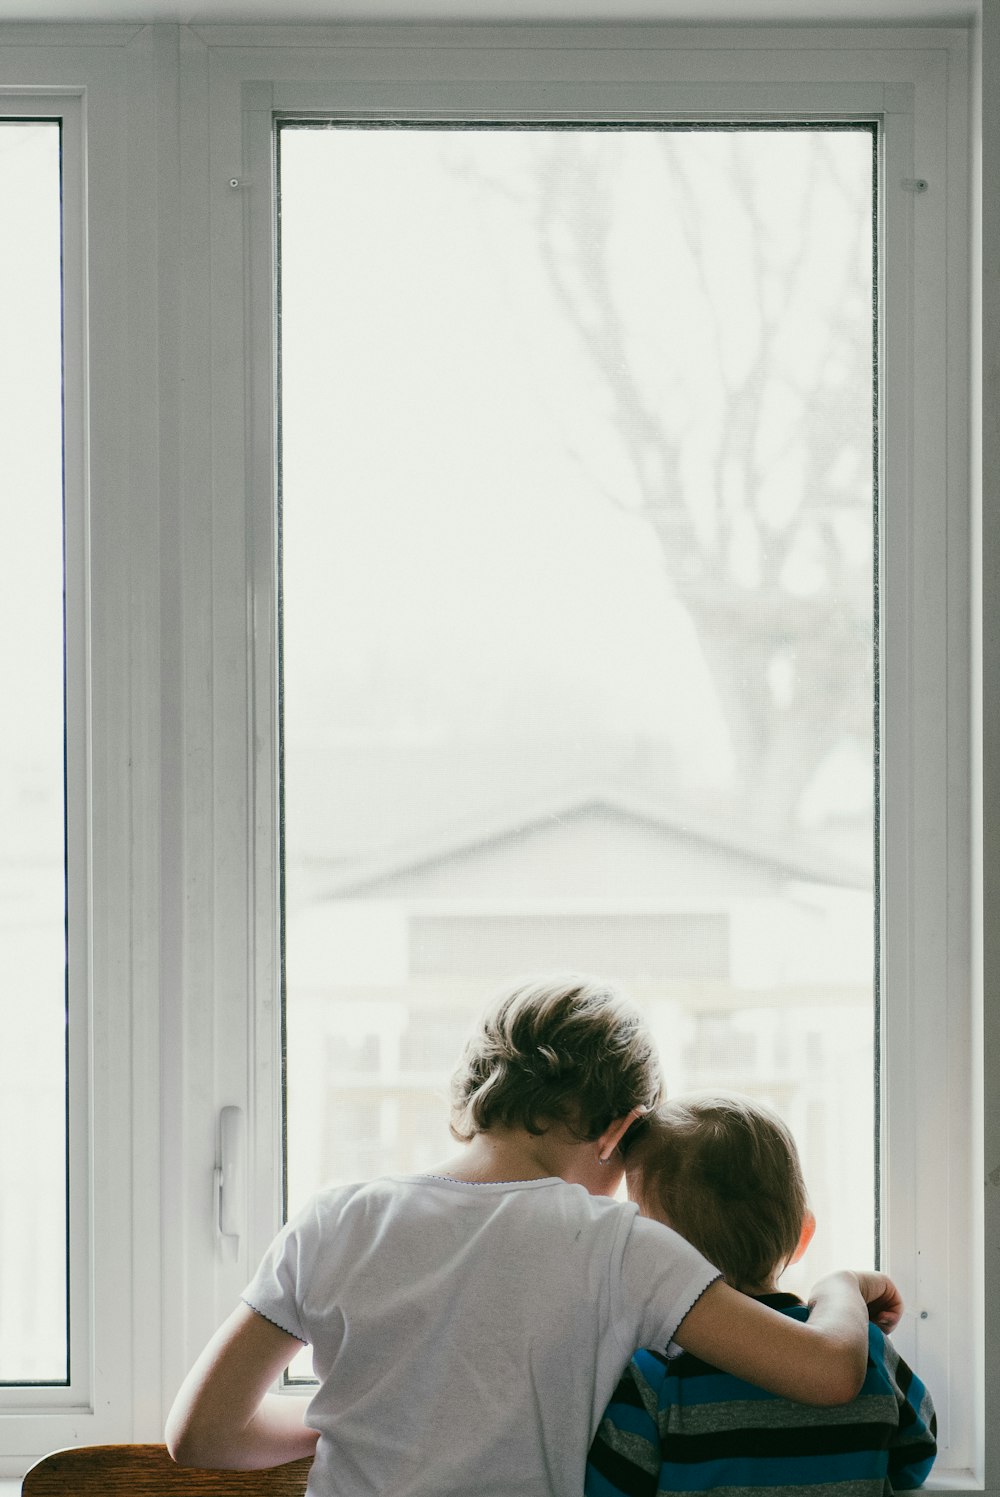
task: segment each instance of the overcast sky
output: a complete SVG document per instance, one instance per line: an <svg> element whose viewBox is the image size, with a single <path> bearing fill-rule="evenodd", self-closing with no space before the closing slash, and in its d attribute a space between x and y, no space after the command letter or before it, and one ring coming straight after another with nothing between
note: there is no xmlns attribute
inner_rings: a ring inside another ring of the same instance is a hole
<svg viewBox="0 0 1000 1497"><path fill-rule="evenodd" d="M610 256L624 355L678 443L685 501L707 527L715 498L715 460L736 391L759 356L765 301L783 309L753 443L775 522L795 512L815 476L796 428L806 390L838 381L845 394L836 458L841 470L841 544L867 574L872 541L870 390L871 135L867 132L644 133L284 129L281 144L287 733L292 756L311 742L579 735L661 738L675 746L692 781L725 784L731 762L714 686L649 524L635 515L636 485L608 398L540 260L536 185L556 139L564 172L592 172L595 185L610 180L614 219ZM865 756L850 775L842 762L831 791L851 803L871 792ZM854 318L860 352L851 368L835 331ZM791 587L809 592L813 562L803 550ZM734 468L723 476L737 502L747 474Z"/></svg>

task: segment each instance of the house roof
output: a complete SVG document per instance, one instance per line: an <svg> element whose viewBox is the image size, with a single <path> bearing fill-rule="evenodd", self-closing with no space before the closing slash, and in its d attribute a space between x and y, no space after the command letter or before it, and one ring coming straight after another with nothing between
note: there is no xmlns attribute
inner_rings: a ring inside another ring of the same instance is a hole
<svg viewBox="0 0 1000 1497"><path fill-rule="evenodd" d="M479 856L486 858L538 834L602 815L655 833L700 854L708 853L755 868L771 881L814 883L857 890L871 883L871 867L799 838L735 826L731 820L663 806L623 792L619 788L596 785L577 788L511 809L507 814L470 820L462 826L418 836L317 879L321 896L337 898L361 896L389 883L426 878L455 863Z"/></svg>

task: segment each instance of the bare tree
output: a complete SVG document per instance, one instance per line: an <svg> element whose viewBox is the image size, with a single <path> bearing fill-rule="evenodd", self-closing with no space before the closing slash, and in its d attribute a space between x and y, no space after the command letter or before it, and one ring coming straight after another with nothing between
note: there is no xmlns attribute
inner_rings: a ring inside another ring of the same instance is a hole
<svg viewBox="0 0 1000 1497"><path fill-rule="evenodd" d="M843 520L848 508L858 509L856 472L849 500L842 471L845 444L868 441L873 399L871 289L857 273L858 254L836 271L852 314L827 323L791 366L780 352L807 265L807 235L839 193L844 209L859 185L843 183L821 135L813 141L817 165L796 203L780 247L763 224L751 161L753 135L732 139L728 189L737 196L750 231L744 238L740 274L750 277L756 333L752 356L727 371L719 439L702 455L711 476L694 491L683 470L686 445L694 438L677 409L683 404L681 383L672 399L653 387L636 357L613 259L619 202L613 160L608 154L564 149L565 135L553 134L537 150L534 181L516 193L530 220L552 292L606 395L607 421L632 479L626 487L601 482L580 450L576 454L589 483L600 483L608 501L648 524L657 541L669 586L692 619L724 713L736 766L736 795L751 821L776 827L792 827L803 792L832 748L846 738L870 746L872 731L872 558L846 543ZM705 277L710 233L698 203L700 161L665 131L659 157L674 218L706 294L705 338L722 349L725 311L714 304ZM767 406L784 408L787 452L795 452L801 475L801 498L783 513L774 506L770 489L777 455L760 444ZM801 585L806 561L810 585Z"/></svg>

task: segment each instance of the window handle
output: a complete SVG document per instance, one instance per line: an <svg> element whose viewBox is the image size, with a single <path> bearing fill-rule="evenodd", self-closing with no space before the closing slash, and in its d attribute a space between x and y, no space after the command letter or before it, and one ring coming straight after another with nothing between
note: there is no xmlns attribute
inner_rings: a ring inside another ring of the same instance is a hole
<svg viewBox="0 0 1000 1497"><path fill-rule="evenodd" d="M242 1108L235 1106L224 1106L220 1113L219 1140L219 1160L215 1173L218 1196L218 1227L221 1236L238 1241L241 1235L245 1213L246 1197L245 1118Z"/></svg>

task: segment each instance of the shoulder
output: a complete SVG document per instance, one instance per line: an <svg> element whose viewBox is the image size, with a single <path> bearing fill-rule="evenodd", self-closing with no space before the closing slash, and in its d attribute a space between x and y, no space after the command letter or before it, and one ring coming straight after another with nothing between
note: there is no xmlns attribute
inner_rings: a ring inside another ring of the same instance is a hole
<svg viewBox="0 0 1000 1497"><path fill-rule="evenodd" d="M930 1397L923 1382L902 1358L890 1339L873 1323L869 1328L869 1381L890 1389L899 1403L908 1403L916 1410L922 1405L931 1408Z"/></svg>
<svg viewBox="0 0 1000 1497"><path fill-rule="evenodd" d="M908 1380L911 1375L891 1342L877 1325L871 1323L868 1328L868 1372L863 1392L874 1391L880 1388L895 1388L898 1374Z"/></svg>
<svg viewBox="0 0 1000 1497"><path fill-rule="evenodd" d="M722 1276L694 1246L671 1228L636 1213L623 1219L618 1240L622 1279L629 1297L650 1301L662 1298L665 1291L677 1296L679 1313L674 1317L670 1340L677 1325L711 1284ZM658 1337L652 1344L660 1345Z"/></svg>
<svg viewBox="0 0 1000 1497"><path fill-rule="evenodd" d="M701 1266L709 1267L702 1254L673 1229L648 1218L635 1214L625 1224L626 1250L631 1270L649 1274ZM712 1269L712 1277L719 1277L717 1270Z"/></svg>
<svg viewBox="0 0 1000 1497"><path fill-rule="evenodd" d="M587 1216L595 1221L604 1223L629 1224L639 1219L637 1205L633 1202L619 1200L613 1197L594 1195L582 1185L565 1181L552 1180L546 1183L549 1188L545 1193L551 1199L559 1202L561 1209Z"/></svg>
<svg viewBox="0 0 1000 1497"><path fill-rule="evenodd" d="M630 1235L638 1218L638 1208L632 1203L590 1194L582 1185L553 1181L547 1189L521 1195L512 1203L516 1212L559 1231L571 1229L575 1239L604 1245L605 1250L613 1251L616 1243L619 1253Z"/></svg>
<svg viewBox="0 0 1000 1497"><path fill-rule="evenodd" d="M325 1187L311 1194L289 1218L289 1226L340 1215L353 1201L363 1193L369 1191L371 1186L383 1183L382 1182L360 1182L344 1185Z"/></svg>
<svg viewBox="0 0 1000 1497"><path fill-rule="evenodd" d="M352 1221L364 1218L370 1221L385 1214L400 1198L390 1178L323 1188L309 1196L290 1216L278 1238L306 1243L334 1232L343 1232Z"/></svg>

